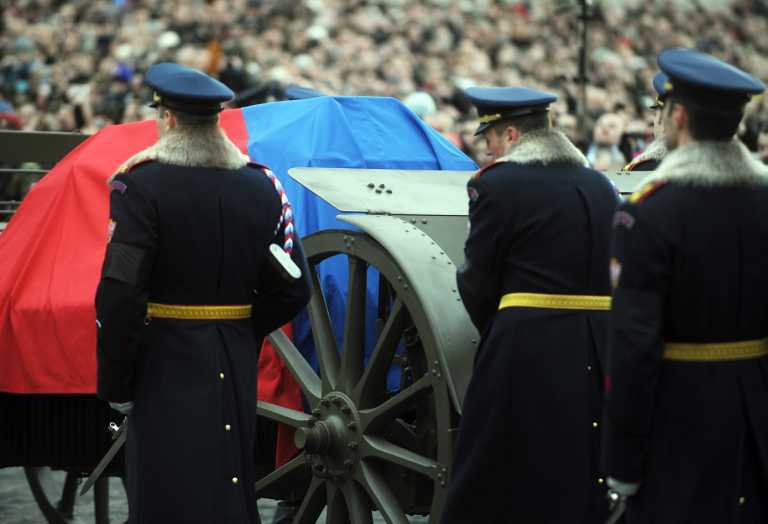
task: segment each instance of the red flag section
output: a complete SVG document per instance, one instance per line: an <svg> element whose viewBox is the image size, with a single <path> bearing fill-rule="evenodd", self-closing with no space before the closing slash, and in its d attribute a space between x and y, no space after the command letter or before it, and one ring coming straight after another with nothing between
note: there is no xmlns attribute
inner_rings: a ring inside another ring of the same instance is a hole
<svg viewBox="0 0 768 524"><path fill-rule="evenodd" d="M282 360L268 341L264 341L259 359L258 366L257 399L303 412L301 394L299 385ZM297 454L299 450L295 447L294 440L295 429L285 424L278 424L277 435L277 445L275 461L277 467L287 462ZM290 337L292 333L289 325L283 327L283 331Z"/></svg>
<svg viewBox="0 0 768 524"><path fill-rule="evenodd" d="M31 191L0 237L0 393L93 394L96 389L96 337L94 298L107 242L108 196L107 180L125 160L157 141L157 132L154 120L108 127L82 143L54 167ZM259 361L259 399L295 409L302 410L299 388L273 349L265 346ZM240 109L222 112L221 124L229 136L242 151L247 153L247 131ZM294 454L291 432L281 426L278 442L278 463Z"/></svg>
<svg viewBox="0 0 768 524"><path fill-rule="evenodd" d="M0 237L0 391L12 393L95 393L96 343L94 297L107 242L108 200L107 179L123 161L156 141L157 131L153 121L109 127L79 145L34 186Z"/></svg>

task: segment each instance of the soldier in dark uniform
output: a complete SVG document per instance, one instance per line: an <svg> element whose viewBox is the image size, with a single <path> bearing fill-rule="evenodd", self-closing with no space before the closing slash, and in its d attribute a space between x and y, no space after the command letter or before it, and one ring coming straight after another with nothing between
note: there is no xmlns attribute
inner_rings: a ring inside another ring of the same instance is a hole
<svg viewBox="0 0 768 524"><path fill-rule="evenodd" d="M129 160L111 182L109 242L96 298L98 333L98 394L121 412L129 413L126 449L127 483L131 523L259 523L253 490L257 355L264 336L289 320L308 302L310 291L304 270L303 277L288 279L268 255L272 243L291 255L293 269L306 267L300 243L294 236L290 206L270 170L250 163L217 125L221 103L234 96L226 86L202 73L174 64L158 64L147 70L146 83L153 88L160 136L157 143Z"/></svg>
<svg viewBox="0 0 768 524"><path fill-rule="evenodd" d="M670 49L659 54L658 63L671 80L663 115L669 153L642 189L625 202L615 216L611 268L614 283L604 450L609 485L628 499L628 524L731 523L768 523L768 246L768 172L734 136L749 98L765 90L763 84L749 75L706 54L686 49Z"/></svg>
<svg viewBox="0 0 768 524"><path fill-rule="evenodd" d="M652 171L656 169L667 152L666 145L664 138L664 126L662 117L664 104L666 99L667 91L668 78L666 74L662 72L658 72L653 79L653 87L657 94L654 104L650 107L654 112L654 118L652 130L654 141L649 144L644 151L623 168L624 171Z"/></svg>
<svg viewBox="0 0 768 524"><path fill-rule="evenodd" d="M598 474L603 375L602 366L606 345L610 287L608 271L610 224L618 199L606 176L587 167L587 159L561 132L551 129L548 108L556 96L526 88L470 88L466 94L477 107L489 152L498 159L475 175L468 184L470 229L465 248L466 261L457 274L459 290L468 312L482 338L464 402L443 523L496 522L594 524L608 514L602 478Z"/></svg>

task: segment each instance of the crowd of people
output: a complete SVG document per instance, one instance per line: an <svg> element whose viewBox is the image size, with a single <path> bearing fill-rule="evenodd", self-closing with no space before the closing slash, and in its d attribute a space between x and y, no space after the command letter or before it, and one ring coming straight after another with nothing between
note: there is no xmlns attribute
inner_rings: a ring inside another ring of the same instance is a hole
<svg viewBox="0 0 768 524"><path fill-rule="evenodd" d="M580 72L582 2L566 0L525 1L507 0L232 0L75 0L11 0L3 12L0 30L0 127L29 130L94 132L108 124L152 118L141 76L152 63L172 60L217 76L237 94L234 105L242 106L282 98L287 84L303 85L331 95L371 95L397 97L481 164L487 160L473 138L472 109L462 90L471 85L532 86L560 95L552 111L556 124L585 151L598 169L617 169L644 148L647 138L655 55L663 48L678 46L695 47L749 70L759 78L768 79L768 8L762 0L707 2L705 8L697 2L589 2L586 77ZM742 132L746 143L755 150L758 131L767 110L764 101L751 105Z"/></svg>
<svg viewBox="0 0 768 524"><path fill-rule="evenodd" d="M469 229L454 291L479 335L450 463L421 467L428 459L357 427L359 404L340 393L356 381L334 379L362 356L363 335L345 341L342 368L336 366L335 346L316 339L325 397L307 386L297 409L312 408L312 417L280 405L279 420L292 420L307 457L332 460L314 464L311 483L295 519L313 521L327 505L329 521L367 519L374 505L397 521L400 494L386 486L393 466L435 472L446 488L443 506L433 503L431 518L444 524L478 521L618 522L670 524L680 522L766 522L768 518L768 310L765 304L768 231L768 168L754 158L768 154L763 79L768 78L768 5L758 0L663 2L395 0L79 1L15 1L4 14L3 121L7 127L92 132L111 123L155 117L159 140L124 163L111 181L106 254L96 298L99 396L131 421L125 451L131 522L203 521L260 522L253 495L257 412L253 396L261 340L307 305L311 294L310 273L282 186L269 169L252 165L217 127L222 104L242 106L291 97L289 86L304 86L329 94L394 96L479 162L495 160L467 182ZM629 167L655 172L625 201L604 174L660 144L665 148L654 167ZM366 489L337 503L317 496L322 482L341 492L362 478ZM399 394L438 386L426 373ZM321 410L331 399L352 422ZM503 483L488 472L511 464ZM174 431L186 423L200 429L191 436ZM382 448L397 459L381 469ZM360 439L381 454L356 451ZM392 405L387 388L373 397ZM436 361L431 373L439 378L446 365ZM392 311L387 326L404 323Z"/></svg>

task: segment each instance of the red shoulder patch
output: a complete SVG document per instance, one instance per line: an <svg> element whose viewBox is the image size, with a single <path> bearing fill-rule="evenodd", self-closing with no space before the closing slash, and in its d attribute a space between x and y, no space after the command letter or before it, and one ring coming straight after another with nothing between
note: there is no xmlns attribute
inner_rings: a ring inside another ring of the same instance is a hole
<svg viewBox="0 0 768 524"><path fill-rule="evenodd" d="M667 184L667 180L655 180L646 184L640 189L632 194L628 199L629 203L638 204L643 202L655 192L660 188Z"/></svg>
<svg viewBox="0 0 768 524"><path fill-rule="evenodd" d="M491 168L497 165L499 165L503 163L504 162L494 161L479 169L473 176L473 178L479 178L484 173Z"/></svg>
<svg viewBox="0 0 768 524"><path fill-rule="evenodd" d="M471 186L467 186L467 188L468 196L471 202L475 202L479 197L479 193L476 188L475 188Z"/></svg>
<svg viewBox="0 0 768 524"><path fill-rule="evenodd" d="M118 174L122 174L127 173L139 166L146 163L152 162L155 160L152 158L143 158L131 163L125 164L118 170Z"/></svg>

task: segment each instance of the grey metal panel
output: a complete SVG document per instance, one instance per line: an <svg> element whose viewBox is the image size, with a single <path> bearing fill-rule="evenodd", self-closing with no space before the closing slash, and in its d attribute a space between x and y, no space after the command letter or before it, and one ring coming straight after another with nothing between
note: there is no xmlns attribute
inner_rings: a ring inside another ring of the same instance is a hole
<svg viewBox="0 0 768 524"><path fill-rule="evenodd" d="M644 179L653 173L653 171L622 171L618 172L603 172L617 187L622 194L630 194L638 189Z"/></svg>
<svg viewBox="0 0 768 524"><path fill-rule="evenodd" d="M318 196L343 212L359 212L375 214L426 215L468 215L468 199L466 191L466 184L474 171L391 170L379 169L319 168L303 168L290 168L289 175Z"/></svg>
<svg viewBox="0 0 768 524"><path fill-rule="evenodd" d="M405 275L410 291L415 293L424 311L431 330L440 349L441 366L444 371L451 396L458 412L462 412L463 399L471 376L474 357L479 341L479 335L470 320L459 295L456 283L456 267L451 259L435 241L418 227L397 217L382 215L339 215L338 219L358 227L379 243L394 259Z"/></svg>
<svg viewBox="0 0 768 524"><path fill-rule="evenodd" d="M464 260L464 247L469 229L469 222L467 216L427 216L405 215L396 215L400 218L420 229L433 239L433 240L449 257L457 267L463 264Z"/></svg>
<svg viewBox="0 0 768 524"><path fill-rule="evenodd" d="M0 130L0 162L11 165L17 165L24 162L35 162L47 167L51 167L76 146L89 137L88 135L77 133L45 132L25 132Z"/></svg>

